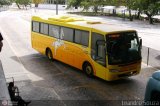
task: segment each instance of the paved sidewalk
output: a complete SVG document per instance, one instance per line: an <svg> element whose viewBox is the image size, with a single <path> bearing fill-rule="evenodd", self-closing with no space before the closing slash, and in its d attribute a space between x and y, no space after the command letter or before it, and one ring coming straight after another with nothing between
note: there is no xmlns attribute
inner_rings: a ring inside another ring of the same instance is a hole
<svg viewBox="0 0 160 106"><path fill-rule="evenodd" d="M0 60L0 101L8 100L10 100L10 98L9 93L7 88L6 81L3 70L3 68ZM1 106L1 102L0 102L0 106Z"/></svg>

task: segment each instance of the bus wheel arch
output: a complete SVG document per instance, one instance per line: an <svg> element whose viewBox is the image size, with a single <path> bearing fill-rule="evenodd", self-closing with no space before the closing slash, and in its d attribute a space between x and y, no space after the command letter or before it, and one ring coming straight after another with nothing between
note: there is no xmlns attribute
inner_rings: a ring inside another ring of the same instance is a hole
<svg viewBox="0 0 160 106"><path fill-rule="evenodd" d="M53 54L50 48L48 47L47 46L45 53L49 60L53 60Z"/></svg>
<svg viewBox="0 0 160 106"><path fill-rule="evenodd" d="M88 77L93 77L94 75L94 71L92 65L87 61L85 61L82 66L82 68L85 73Z"/></svg>

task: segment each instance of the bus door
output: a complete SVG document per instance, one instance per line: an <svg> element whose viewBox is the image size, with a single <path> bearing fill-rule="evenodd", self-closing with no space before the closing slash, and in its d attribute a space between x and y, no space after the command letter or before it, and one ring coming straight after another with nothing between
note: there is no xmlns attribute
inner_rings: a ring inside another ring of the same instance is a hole
<svg viewBox="0 0 160 106"><path fill-rule="evenodd" d="M91 44L91 56L94 61L94 65L96 73L96 77L97 76L103 79L106 79L106 75L107 71L106 66L106 44L104 38L104 36L100 34L92 32L94 33L92 33Z"/></svg>

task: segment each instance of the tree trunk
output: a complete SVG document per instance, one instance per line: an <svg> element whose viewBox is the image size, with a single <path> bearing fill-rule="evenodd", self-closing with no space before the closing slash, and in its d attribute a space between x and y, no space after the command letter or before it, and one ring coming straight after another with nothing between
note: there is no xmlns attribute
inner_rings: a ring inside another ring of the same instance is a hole
<svg viewBox="0 0 160 106"><path fill-rule="evenodd" d="M27 5L25 5L25 9L27 10Z"/></svg>
<svg viewBox="0 0 160 106"><path fill-rule="evenodd" d="M148 23L153 24L153 19L151 15L149 17L148 15L149 21L150 22Z"/></svg>
<svg viewBox="0 0 160 106"><path fill-rule="evenodd" d="M18 3L16 3L17 7L20 9L21 9Z"/></svg>
<svg viewBox="0 0 160 106"><path fill-rule="evenodd" d="M131 13L131 9L129 9L129 17L130 21L133 21L133 18Z"/></svg>
<svg viewBox="0 0 160 106"><path fill-rule="evenodd" d="M116 13L116 9L113 9L113 14L115 17Z"/></svg>
<svg viewBox="0 0 160 106"><path fill-rule="evenodd" d="M125 9L123 12L123 19L124 21L126 16L125 13Z"/></svg>
<svg viewBox="0 0 160 106"><path fill-rule="evenodd" d="M148 16L149 22L151 24L153 24L153 21L152 14L149 14L148 12L144 13Z"/></svg>
<svg viewBox="0 0 160 106"><path fill-rule="evenodd" d="M35 7L38 7L38 4L36 2Z"/></svg>
<svg viewBox="0 0 160 106"><path fill-rule="evenodd" d="M94 12L97 13L98 11L98 7L96 6L94 6Z"/></svg>
<svg viewBox="0 0 160 106"><path fill-rule="evenodd" d="M141 12L139 10L136 18L139 19L140 19L140 16Z"/></svg>
<svg viewBox="0 0 160 106"><path fill-rule="evenodd" d="M102 14L104 11L104 9L102 7L101 10ZM104 5L101 6L104 7Z"/></svg>
<svg viewBox="0 0 160 106"><path fill-rule="evenodd" d="M140 19L141 9L138 9L138 13L137 14L136 19Z"/></svg>

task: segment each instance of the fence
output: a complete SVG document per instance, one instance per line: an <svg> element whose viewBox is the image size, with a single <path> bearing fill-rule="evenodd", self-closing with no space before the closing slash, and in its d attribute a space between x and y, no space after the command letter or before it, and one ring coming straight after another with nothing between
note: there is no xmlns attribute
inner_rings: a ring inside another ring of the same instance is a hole
<svg viewBox="0 0 160 106"><path fill-rule="evenodd" d="M149 65L157 69L160 69L160 51L147 47L143 46L142 49L142 61L148 65Z"/></svg>

